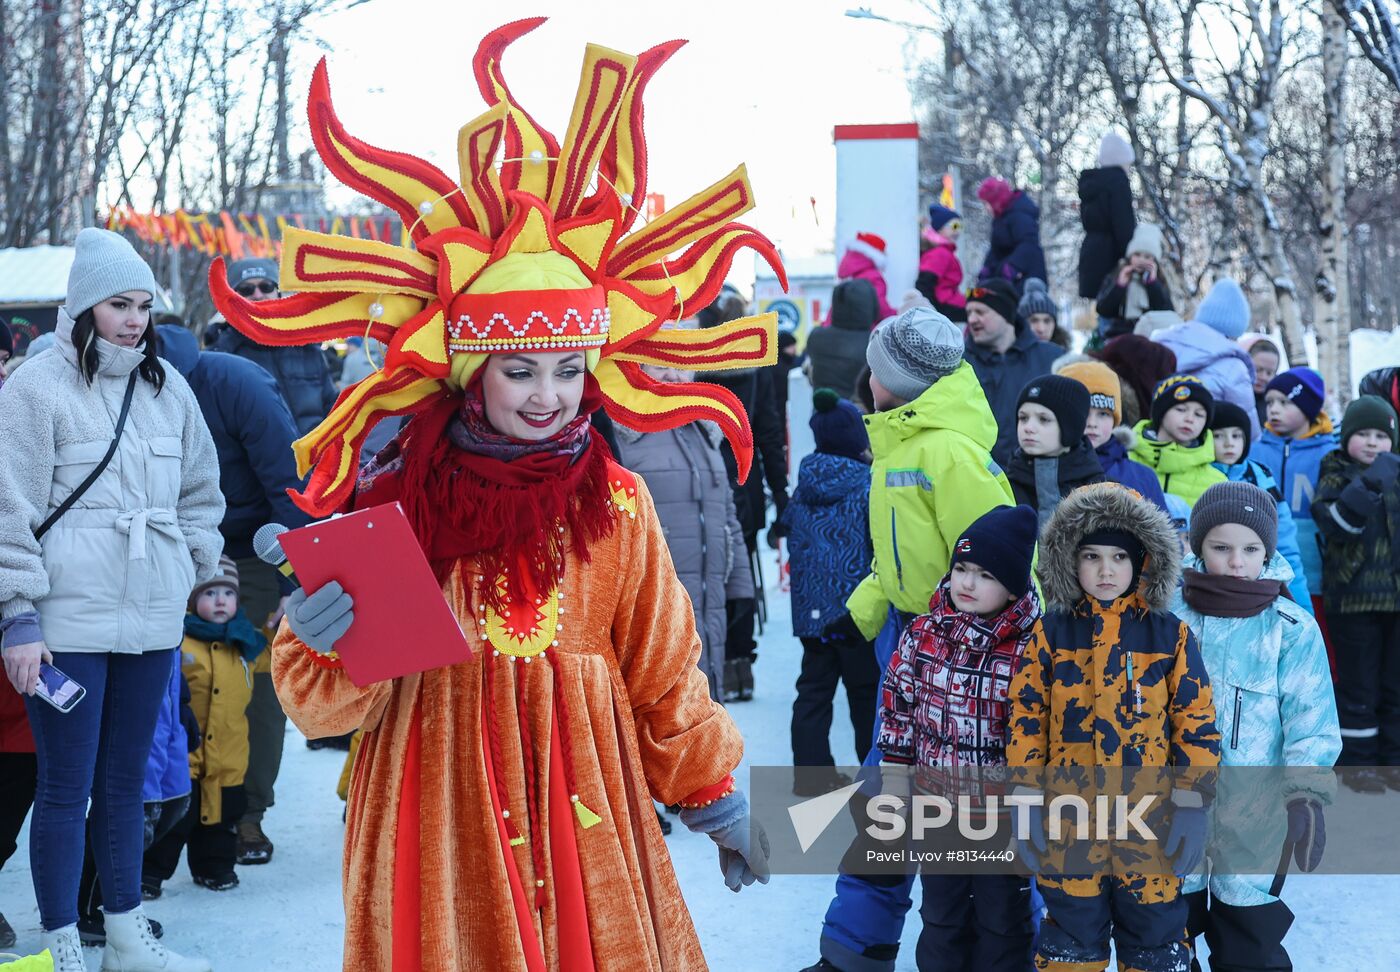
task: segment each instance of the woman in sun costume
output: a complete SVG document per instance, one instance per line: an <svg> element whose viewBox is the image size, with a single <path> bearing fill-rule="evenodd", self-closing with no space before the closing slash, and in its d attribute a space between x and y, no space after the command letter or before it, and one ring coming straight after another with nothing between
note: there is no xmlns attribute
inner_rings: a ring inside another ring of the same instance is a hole
<svg viewBox="0 0 1400 972"><path fill-rule="evenodd" d="M473 63L488 110L459 131L460 185L421 159L369 146L346 133L332 110L324 62L315 71L308 107L313 137L326 166L344 183L396 211L407 229L403 246L288 229L283 241L281 286L296 295L255 305L230 292L218 264L209 276L216 303L233 326L263 343L291 345L366 334L387 345L384 368L344 391L326 421L294 446L308 485L296 501L315 516L398 500L403 506L476 653L463 663L357 689L333 655L313 652L284 625L273 648L273 678L288 715L311 738L366 729L350 789L344 870L346 970L695 970L706 966L652 808L652 800L686 806L691 827L714 835L730 887L762 879L764 853L727 850L717 830L748 833L746 800L731 777L743 753L739 733L695 666L701 645L644 483L616 464L586 422L599 405L627 427L656 431L707 418L721 425L747 475L752 440L741 403L714 384L656 384L640 368L648 363L701 371L772 364L776 353L774 315L742 319L709 331L660 328L715 299L736 250L754 248L782 275L776 251L762 235L732 220L753 206L743 167L648 224L633 226L647 184L641 96L648 80L682 42L667 42L636 57L589 45L567 134L562 145L514 101L499 67L504 48L542 20L510 23L484 38ZM486 421L481 374L490 354L583 352L587 371L580 415L543 443L510 439ZM411 416L398 438L359 473L358 451L373 423L390 414Z"/></svg>

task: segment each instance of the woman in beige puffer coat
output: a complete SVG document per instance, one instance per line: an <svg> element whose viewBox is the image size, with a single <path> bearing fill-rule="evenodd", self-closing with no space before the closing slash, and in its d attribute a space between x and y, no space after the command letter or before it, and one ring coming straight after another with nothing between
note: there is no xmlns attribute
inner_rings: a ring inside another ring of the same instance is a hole
<svg viewBox="0 0 1400 972"><path fill-rule="evenodd" d="M102 229L80 232L54 347L33 358L0 392L0 645L8 677L25 698L36 743L39 779L30 839L32 871L44 931L41 944L52 952L58 972L86 970L75 922L87 803L91 796L92 842L105 900L107 943L103 968L176 972L209 969L207 962L179 957L153 938L141 910L140 880L143 839L142 781L190 590L214 572L223 543L218 528L224 512L216 453L193 393L177 371L161 361L149 311L157 289L151 270L122 237ZM47 662L87 690L70 712L62 713L34 696L42 662ZM101 464L116 440L112 458L70 508L52 518Z"/></svg>

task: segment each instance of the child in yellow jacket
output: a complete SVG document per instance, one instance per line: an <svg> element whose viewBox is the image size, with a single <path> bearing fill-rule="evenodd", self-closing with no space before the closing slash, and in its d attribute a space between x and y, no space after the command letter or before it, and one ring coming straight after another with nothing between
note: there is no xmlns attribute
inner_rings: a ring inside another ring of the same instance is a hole
<svg viewBox="0 0 1400 972"><path fill-rule="evenodd" d="M231 889L240 883L235 872L236 826L247 804L243 785L249 757L247 707L252 695L251 664L266 647L266 639L239 607L239 574L234 560L223 555L217 576L193 590L185 623L185 637L181 646L183 668L201 737L189 756L193 789L188 813L175 828L147 852L144 873L148 879L166 880L173 875L182 848L188 845L188 865L195 883L216 892Z"/></svg>

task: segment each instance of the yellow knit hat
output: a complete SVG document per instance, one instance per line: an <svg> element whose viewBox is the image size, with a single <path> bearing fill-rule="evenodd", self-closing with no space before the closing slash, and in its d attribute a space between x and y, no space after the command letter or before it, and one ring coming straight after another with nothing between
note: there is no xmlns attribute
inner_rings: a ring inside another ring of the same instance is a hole
<svg viewBox="0 0 1400 972"><path fill-rule="evenodd" d="M1098 362L1077 362L1060 368L1058 374L1078 382L1087 388L1090 393L1090 407L1112 411L1115 424L1122 423L1122 397L1120 380L1116 373L1106 365Z"/></svg>

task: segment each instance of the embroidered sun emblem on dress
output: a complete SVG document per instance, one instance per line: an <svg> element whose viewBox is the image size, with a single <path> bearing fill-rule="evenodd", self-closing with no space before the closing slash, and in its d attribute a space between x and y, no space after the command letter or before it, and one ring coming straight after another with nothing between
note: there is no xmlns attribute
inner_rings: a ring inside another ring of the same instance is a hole
<svg viewBox="0 0 1400 972"><path fill-rule="evenodd" d="M509 603L503 613L499 613L485 603L477 607L477 619L480 639L489 643L496 653L528 660L559 644L558 635L562 631L560 616L564 613L560 603L564 597L556 589L547 596L534 598L534 603ZM503 581L499 587L504 590Z"/></svg>

